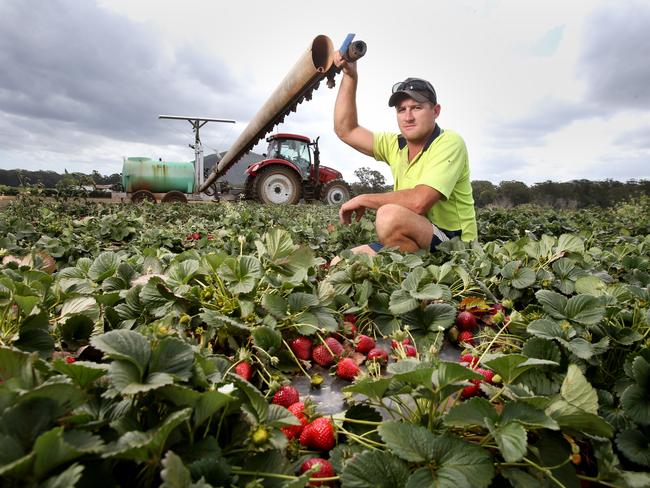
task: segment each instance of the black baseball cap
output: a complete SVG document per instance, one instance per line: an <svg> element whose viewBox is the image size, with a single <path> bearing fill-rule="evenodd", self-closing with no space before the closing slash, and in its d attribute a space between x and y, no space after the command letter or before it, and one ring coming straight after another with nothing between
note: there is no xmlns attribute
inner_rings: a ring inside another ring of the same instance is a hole
<svg viewBox="0 0 650 488"><path fill-rule="evenodd" d="M388 103L390 107L395 106L399 99L400 99L405 95L421 103L429 102L437 105L437 96L434 88L428 81L418 78L410 77L403 81L396 83L393 87L391 96Z"/></svg>

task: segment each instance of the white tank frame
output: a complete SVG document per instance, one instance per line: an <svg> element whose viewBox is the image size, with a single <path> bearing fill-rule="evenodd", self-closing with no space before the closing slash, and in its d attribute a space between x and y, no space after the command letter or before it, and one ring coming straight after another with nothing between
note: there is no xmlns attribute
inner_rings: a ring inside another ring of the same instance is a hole
<svg viewBox="0 0 650 488"><path fill-rule="evenodd" d="M209 122L236 123L234 120L203 117L167 115L159 115L159 119L185 120L189 122L192 126L195 137L195 143L188 146L195 150L195 161L194 168L195 178L194 193L196 194L200 193L199 189L203 184L205 179L204 174L204 158L202 144L200 138L200 128Z"/></svg>

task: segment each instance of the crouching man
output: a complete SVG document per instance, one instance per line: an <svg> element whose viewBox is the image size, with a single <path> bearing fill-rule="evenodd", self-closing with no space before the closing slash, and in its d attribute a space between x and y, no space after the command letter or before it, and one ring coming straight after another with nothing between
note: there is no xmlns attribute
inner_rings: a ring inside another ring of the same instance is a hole
<svg viewBox="0 0 650 488"><path fill-rule="evenodd" d="M391 133L373 132L359 125L357 118L356 95L358 76L356 64L347 62L336 51L334 63L344 71L334 109L334 130L342 141L364 154L389 164L394 180L394 192L358 195L341 206L339 214L341 223L350 224L353 218L358 221L367 209L376 209L375 227L380 242L356 247L352 252L374 254L383 247L396 247L405 252L412 252L422 249L434 251L439 244L456 236L465 241L477 239L477 229L466 146L462 138L454 132L441 129L436 122L441 110L434 88L429 82L416 78L409 78L393 86L388 105L395 108L399 134Z"/></svg>

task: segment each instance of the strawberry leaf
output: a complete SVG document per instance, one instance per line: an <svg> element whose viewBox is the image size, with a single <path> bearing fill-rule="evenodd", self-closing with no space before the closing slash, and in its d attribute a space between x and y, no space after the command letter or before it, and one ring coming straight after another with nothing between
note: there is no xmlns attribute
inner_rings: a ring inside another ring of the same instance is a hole
<svg viewBox="0 0 650 488"><path fill-rule="evenodd" d="M356 455L346 463L341 476L342 485L349 488L400 488L405 487L409 474L409 469L407 464L396 456L388 452L376 451L366 451Z"/></svg>
<svg viewBox="0 0 650 488"><path fill-rule="evenodd" d="M485 449L453 437L443 437L435 436L424 427L391 421L383 424L378 428L383 440L396 456L408 461L427 464L427 466L417 470L412 474L407 483L407 487L435 486L443 488L452 488L460 486L471 486L481 488L489 486L494 475L493 457Z"/></svg>
<svg viewBox="0 0 650 488"><path fill-rule="evenodd" d="M491 419L494 423L498 419L498 415L496 411L489 401L483 398L474 397L453 407L444 418L444 424L453 427L467 427L476 425L486 427L486 421Z"/></svg>

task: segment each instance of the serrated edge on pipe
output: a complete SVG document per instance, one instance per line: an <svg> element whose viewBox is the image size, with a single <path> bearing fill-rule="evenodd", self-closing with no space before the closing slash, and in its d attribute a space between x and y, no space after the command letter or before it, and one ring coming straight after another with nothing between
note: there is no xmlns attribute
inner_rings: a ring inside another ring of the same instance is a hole
<svg viewBox="0 0 650 488"><path fill-rule="evenodd" d="M248 152L276 125L282 122L285 116L296 109L298 104L302 102L305 98L310 99L313 91L333 66L334 50L331 39L324 35L318 35L313 40L310 47L303 54L246 127L199 189L200 193L206 189L219 177L224 174Z"/></svg>

